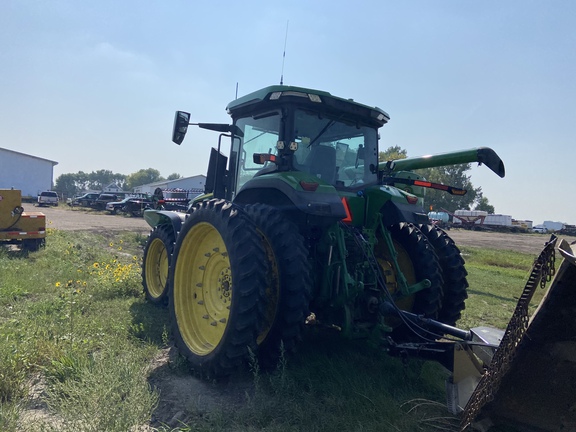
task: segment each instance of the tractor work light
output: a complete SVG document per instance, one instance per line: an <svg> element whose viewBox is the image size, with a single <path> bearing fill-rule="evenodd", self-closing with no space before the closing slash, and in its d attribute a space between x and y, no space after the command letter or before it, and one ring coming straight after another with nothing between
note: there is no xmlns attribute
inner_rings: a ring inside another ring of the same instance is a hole
<svg viewBox="0 0 576 432"><path fill-rule="evenodd" d="M319 103L323 103L319 95L300 92L292 91L285 91L283 92L274 92L270 94L269 100L277 100L284 96L293 96L297 97L308 98L312 102Z"/></svg>

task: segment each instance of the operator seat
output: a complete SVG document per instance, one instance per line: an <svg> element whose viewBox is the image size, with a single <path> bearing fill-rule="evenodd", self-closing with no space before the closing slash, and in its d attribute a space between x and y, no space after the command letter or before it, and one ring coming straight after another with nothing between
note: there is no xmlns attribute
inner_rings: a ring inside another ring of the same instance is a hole
<svg viewBox="0 0 576 432"><path fill-rule="evenodd" d="M317 145L312 147L310 152L306 159L307 172L330 184L335 184L336 178L336 149L330 146Z"/></svg>

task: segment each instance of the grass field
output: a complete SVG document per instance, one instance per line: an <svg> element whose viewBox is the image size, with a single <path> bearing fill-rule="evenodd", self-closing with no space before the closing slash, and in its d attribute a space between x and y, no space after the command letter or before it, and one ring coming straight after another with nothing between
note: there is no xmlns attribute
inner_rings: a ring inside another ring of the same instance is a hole
<svg viewBox="0 0 576 432"><path fill-rule="evenodd" d="M28 255L6 248L0 248L0 431L101 431L120 432L141 430L222 431L428 431L453 429L458 422L444 409L444 381L448 373L435 363L411 360L407 363L370 348L360 341L345 341L330 333L307 335L296 356L282 359L274 373L262 373L254 361L246 375L243 390L206 410L182 405L178 424L163 424L161 412L155 411L162 396L149 380L151 361L170 345L167 311L146 303L141 292L140 266L144 237L136 234L104 235L50 230L46 248ZM462 250L467 263L470 297L459 327L483 325L505 328L535 257L516 253L470 248ZM177 356L170 361L170 373L177 377L189 375L184 361ZM217 391L225 384L212 384Z"/></svg>

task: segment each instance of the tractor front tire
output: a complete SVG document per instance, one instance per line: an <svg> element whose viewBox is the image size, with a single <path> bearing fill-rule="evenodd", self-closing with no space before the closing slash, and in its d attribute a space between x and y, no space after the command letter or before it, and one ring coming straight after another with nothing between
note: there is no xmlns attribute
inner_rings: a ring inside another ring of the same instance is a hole
<svg viewBox="0 0 576 432"><path fill-rule="evenodd" d="M171 259L174 247L175 236L171 225L158 225L152 232L149 237L144 250L142 271L143 287L146 298L152 303L159 305L166 305L168 301L168 296L169 286L168 279Z"/></svg>
<svg viewBox="0 0 576 432"><path fill-rule="evenodd" d="M264 310L264 316L263 327L258 338L258 357L262 366L266 368L275 367L283 351L289 353L293 352L297 344L300 340L307 316L312 287L311 272L311 265L308 252L297 226L278 210L273 207L262 204L254 204L243 207L255 224L261 236L264 248L268 256L269 270L265 295L261 300Z"/></svg>
<svg viewBox="0 0 576 432"><path fill-rule="evenodd" d="M258 232L246 213L231 203L223 200L210 200L199 204L192 208L177 238L170 274L170 312L174 337L179 350L189 361L193 369L207 378L216 378L230 374L247 359L251 351L257 352L257 338L261 330L261 314L259 310L259 299L264 291L268 272L267 258Z"/></svg>
<svg viewBox="0 0 576 432"><path fill-rule="evenodd" d="M444 323L454 326L461 316L461 312L465 309L465 300L468 298L467 289L469 285L466 278L467 272L464 265L465 263L458 248L453 240L441 229L432 225L421 225L420 229L434 248L439 259L444 282L443 289L442 307L439 312L438 320Z"/></svg>

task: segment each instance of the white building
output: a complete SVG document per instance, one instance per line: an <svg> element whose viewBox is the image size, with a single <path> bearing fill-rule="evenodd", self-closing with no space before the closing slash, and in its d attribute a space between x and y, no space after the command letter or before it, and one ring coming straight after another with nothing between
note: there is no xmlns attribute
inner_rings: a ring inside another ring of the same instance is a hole
<svg viewBox="0 0 576 432"><path fill-rule="evenodd" d="M153 195L155 188L168 189L175 189L177 188L186 190L190 190L194 192L203 193L206 180L206 175L197 175L195 176L182 178L174 180L165 180L135 187L133 192Z"/></svg>
<svg viewBox="0 0 576 432"><path fill-rule="evenodd" d="M0 148L0 189L20 189L23 197L29 196L36 197L41 192L47 190L51 190L53 185L53 168L58 162L22 153L4 148Z"/></svg>
<svg viewBox="0 0 576 432"><path fill-rule="evenodd" d="M102 192L105 193L114 193L123 192L123 189L119 187L116 183L112 183L107 186L103 188Z"/></svg>

